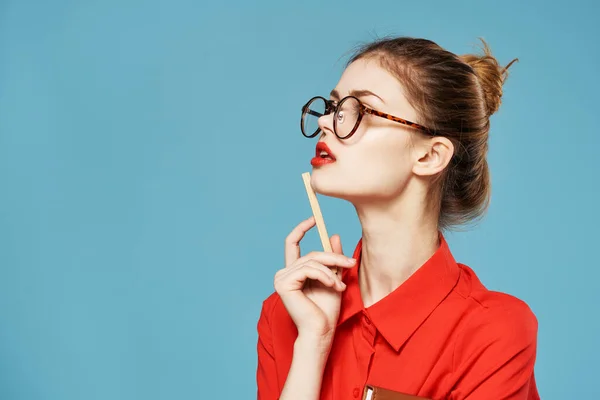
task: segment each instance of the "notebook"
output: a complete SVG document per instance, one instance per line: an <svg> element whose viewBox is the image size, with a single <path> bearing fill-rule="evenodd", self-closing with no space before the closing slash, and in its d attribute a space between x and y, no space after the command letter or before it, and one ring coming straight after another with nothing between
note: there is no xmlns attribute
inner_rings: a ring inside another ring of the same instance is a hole
<svg viewBox="0 0 600 400"><path fill-rule="evenodd" d="M379 387L371 385L366 385L363 395L363 400L427 400L426 398L402 393Z"/></svg>

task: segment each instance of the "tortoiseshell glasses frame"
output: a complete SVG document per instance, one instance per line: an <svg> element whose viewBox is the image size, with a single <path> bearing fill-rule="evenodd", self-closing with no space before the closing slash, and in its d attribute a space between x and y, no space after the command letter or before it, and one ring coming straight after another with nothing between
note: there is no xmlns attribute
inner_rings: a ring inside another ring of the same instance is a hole
<svg viewBox="0 0 600 400"><path fill-rule="evenodd" d="M334 132L337 137L341 139L346 139L352 136L357 130L365 114L369 114L402 124L421 131L432 136L436 135L435 131L419 124L379 111L373 109L364 105L357 97L351 96L344 97L337 103L333 100L328 100L321 96L315 96L308 101L302 108L301 127L302 134L308 138L312 138L316 136L322 131L319 127L313 133L305 131L305 116L310 115L318 118L322 116L334 113ZM342 104L352 99L357 102L359 114L355 124L348 134L339 136L337 126L339 114ZM309 108L316 100L321 100L324 104L326 110L322 114Z"/></svg>

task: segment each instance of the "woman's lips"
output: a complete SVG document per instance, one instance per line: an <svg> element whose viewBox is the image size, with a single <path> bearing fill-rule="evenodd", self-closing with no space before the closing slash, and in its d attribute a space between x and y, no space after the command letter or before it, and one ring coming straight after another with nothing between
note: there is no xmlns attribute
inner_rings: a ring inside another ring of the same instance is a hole
<svg viewBox="0 0 600 400"><path fill-rule="evenodd" d="M327 145L323 142L318 142L316 146L316 153L315 157L311 161L311 165L315 167L333 163L336 161L335 157Z"/></svg>
<svg viewBox="0 0 600 400"><path fill-rule="evenodd" d="M313 157L315 158L311 159L311 165L314 167L316 167L328 164L334 163L336 161L333 159L317 157Z"/></svg>

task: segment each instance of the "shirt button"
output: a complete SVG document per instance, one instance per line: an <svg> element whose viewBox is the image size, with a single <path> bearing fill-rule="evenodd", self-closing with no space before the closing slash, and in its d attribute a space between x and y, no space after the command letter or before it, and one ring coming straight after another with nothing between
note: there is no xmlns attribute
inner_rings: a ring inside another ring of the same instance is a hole
<svg viewBox="0 0 600 400"><path fill-rule="evenodd" d="M360 390L357 386L355 389L354 387L353 394L355 398L358 398L360 394Z"/></svg>
<svg viewBox="0 0 600 400"><path fill-rule="evenodd" d="M370 319L365 315L364 316L364 320L367 325L370 325L371 323Z"/></svg>

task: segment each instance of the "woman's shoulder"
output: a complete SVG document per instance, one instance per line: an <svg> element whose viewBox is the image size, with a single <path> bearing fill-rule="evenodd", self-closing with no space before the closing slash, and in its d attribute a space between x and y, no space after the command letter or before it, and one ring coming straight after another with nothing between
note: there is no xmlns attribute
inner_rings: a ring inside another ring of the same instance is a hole
<svg viewBox="0 0 600 400"><path fill-rule="evenodd" d="M259 336L264 343L268 343L271 347L274 354L288 354L292 350L294 341L297 336L297 330L295 325L288 313L279 295L275 291L263 301L259 319L257 323L257 328ZM279 351L274 350L279 348Z"/></svg>
<svg viewBox="0 0 600 400"><path fill-rule="evenodd" d="M519 390L530 390L530 399L535 398L535 381L533 377L537 346L537 333L538 325L536 317L526 302L515 296L504 292L490 290L485 287L470 268L461 264L460 278L455 290L458 295L453 297L463 312L459 316L460 322L454 336L452 359L452 370L459 385L457 391L464 393L470 393L477 398L505 398Z"/></svg>
<svg viewBox="0 0 600 400"><path fill-rule="evenodd" d="M278 294L277 292L273 292L267 297L262 301L262 308L261 313L266 315L271 316L276 308L281 304L281 299Z"/></svg>
<svg viewBox="0 0 600 400"><path fill-rule="evenodd" d="M467 326L467 331L489 332L491 337L503 336L505 338L510 337L519 341L534 342L537 335L538 321L530 306L523 300L513 295L504 292L492 290L483 285L473 270L467 266L460 264L461 272L461 278L457 290L465 301L470 302L469 322Z"/></svg>
<svg viewBox="0 0 600 400"><path fill-rule="evenodd" d="M262 303L259 324L267 324L279 327L290 325L294 326L292 321L278 293L273 291L267 298L265 298Z"/></svg>

